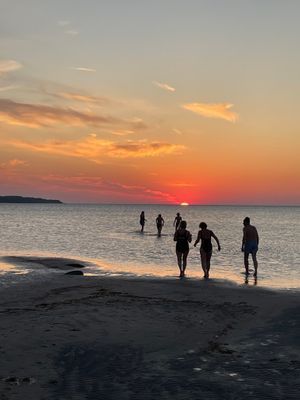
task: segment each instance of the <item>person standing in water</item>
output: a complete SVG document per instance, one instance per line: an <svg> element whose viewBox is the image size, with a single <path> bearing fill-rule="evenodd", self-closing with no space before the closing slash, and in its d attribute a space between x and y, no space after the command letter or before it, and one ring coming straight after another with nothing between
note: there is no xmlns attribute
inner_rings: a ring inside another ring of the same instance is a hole
<svg viewBox="0 0 300 400"><path fill-rule="evenodd" d="M182 220L179 227L175 232L174 237L174 241L176 241L176 252L179 270L180 272L180 277L184 277L187 264L187 258L189 251L189 244L192 240L192 236L190 232L186 229L187 225L186 221Z"/></svg>
<svg viewBox="0 0 300 400"><path fill-rule="evenodd" d="M181 213L177 213L173 223L173 226L175 226L175 233L179 227L182 220L182 218L180 214Z"/></svg>
<svg viewBox="0 0 300 400"><path fill-rule="evenodd" d="M162 214L158 214L158 217L156 219L156 224L158 233L158 237L162 236L161 235L162 228L164 225L164 220L162 216L160 215Z"/></svg>
<svg viewBox="0 0 300 400"><path fill-rule="evenodd" d="M140 219L141 231L142 232L144 231L144 227L146 219L145 218L145 214L143 210L140 215Z"/></svg>
<svg viewBox="0 0 300 400"><path fill-rule="evenodd" d="M244 261L245 271L246 275L249 275L249 254L251 253L254 266L254 277L257 277L258 262L256 256L258 250L259 238L258 233L256 227L250 224L250 217L245 217L243 221L244 228L243 229L242 250L244 253Z"/></svg>
<svg viewBox="0 0 300 400"><path fill-rule="evenodd" d="M201 261L202 268L204 272L204 278L208 279L209 277L210 266L210 262L212 254L212 247L211 238L214 238L218 246L218 251L222 250L221 249L219 241L215 234L211 231L212 230L207 229L207 225L205 222L201 222L199 226L201 229L198 233L197 239L196 240L194 244L194 248L196 246L201 239L200 253Z"/></svg>

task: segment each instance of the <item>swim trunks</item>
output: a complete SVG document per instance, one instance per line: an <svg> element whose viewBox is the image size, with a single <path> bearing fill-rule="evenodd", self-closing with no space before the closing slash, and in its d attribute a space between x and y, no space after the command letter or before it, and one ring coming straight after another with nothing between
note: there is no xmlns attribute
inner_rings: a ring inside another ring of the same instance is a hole
<svg viewBox="0 0 300 400"><path fill-rule="evenodd" d="M258 250L258 246L256 241L249 241L245 243L244 250L245 253L252 253L252 254L257 252Z"/></svg>

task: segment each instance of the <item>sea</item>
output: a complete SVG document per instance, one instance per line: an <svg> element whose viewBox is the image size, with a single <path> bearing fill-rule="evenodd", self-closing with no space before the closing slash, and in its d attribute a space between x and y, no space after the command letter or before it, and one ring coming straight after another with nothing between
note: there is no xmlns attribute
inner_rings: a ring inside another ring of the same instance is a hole
<svg viewBox="0 0 300 400"><path fill-rule="evenodd" d="M0 204L0 287L29 281L48 278L53 274L63 272L31 263L8 262L9 257L63 257L72 258L86 263L85 275L107 275L125 277L137 276L146 279L150 277L178 279L178 270L175 249L173 221L178 211L187 222L187 228L194 238L190 248L185 279L203 279L203 272L200 265L199 246L195 248L193 244L197 236L200 222L204 221L220 240L221 252L217 252L217 247L214 242L210 276L212 281L234 282L239 285L258 286L270 288L296 290L300 288L300 253L299 249L300 237L300 207L282 206L188 206L154 205L105 205L83 204ZM257 256L259 265L258 278L254 279L252 274L246 279L244 272L243 257L241 250L243 219L248 215L251 219L251 224L255 225L261 238ZM157 236L155 220L158 214L162 214L165 221L161 237ZM140 232L139 218L141 211L145 212L146 221L144 233Z"/></svg>

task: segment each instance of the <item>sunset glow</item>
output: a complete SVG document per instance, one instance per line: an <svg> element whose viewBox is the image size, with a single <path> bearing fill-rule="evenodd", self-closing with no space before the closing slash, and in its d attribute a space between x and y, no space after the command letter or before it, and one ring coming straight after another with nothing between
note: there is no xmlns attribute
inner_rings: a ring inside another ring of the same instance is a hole
<svg viewBox="0 0 300 400"><path fill-rule="evenodd" d="M299 2L284 3L271 1L235 2L202 1L102 2L91 0L88 5L80 1L45 2L9 0L3 2L1 15L0 100L0 195L18 195L57 198L66 202L111 203L159 203L187 205L192 204L300 204L299 180L300 116L298 109L300 103L299 78L300 56L297 50L300 31L297 19L300 9Z"/></svg>

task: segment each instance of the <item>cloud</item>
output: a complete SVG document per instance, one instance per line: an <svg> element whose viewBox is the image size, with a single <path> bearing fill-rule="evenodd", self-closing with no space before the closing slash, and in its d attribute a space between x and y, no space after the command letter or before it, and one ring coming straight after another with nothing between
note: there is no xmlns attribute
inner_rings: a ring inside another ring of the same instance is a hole
<svg viewBox="0 0 300 400"><path fill-rule="evenodd" d="M20 103L7 99L0 99L0 121L1 121L7 124L25 126L37 128L38 127L46 127L58 123L62 123L74 126L83 126L87 125L92 126L99 126L109 124L124 123L124 121L108 116L102 116L91 113L87 113L76 111L70 108L62 108L36 104Z"/></svg>
<svg viewBox="0 0 300 400"><path fill-rule="evenodd" d="M106 104L110 101L106 98L98 96L87 95L79 93L65 92L59 92L51 95L65 99L80 102L89 103Z"/></svg>
<svg viewBox="0 0 300 400"><path fill-rule="evenodd" d="M59 22L58 20L58 25L63 27L71 25L71 22L67 20L60 20Z"/></svg>
<svg viewBox="0 0 300 400"><path fill-rule="evenodd" d="M162 89L170 92L174 92L177 90L173 87L172 87L169 85L165 83L161 83L156 81L153 81L153 84Z"/></svg>
<svg viewBox="0 0 300 400"><path fill-rule="evenodd" d="M182 105L182 108L191 111L204 117L211 118L223 119L230 122L236 122L238 118L238 114L230 110L233 106L233 104L225 103L190 103Z"/></svg>
<svg viewBox="0 0 300 400"><path fill-rule="evenodd" d="M182 135L183 134L182 131L176 128L173 128L172 131L178 135Z"/></svg>
<svg viewBox="0 0 300 400"><path fill-rule="evenodd" d="M140 185L130 185L115 181L106 180L101 177L94 177L82 175L68 177L55 175L43 176L43 181L47 183L47 185L51 184L65 191L69 191L76 192L80 191L96 193L97 194L101 194L102 197L112 193L114 198L119 195L124 201L124 196L132 198L136 201L137 198L142 199L146 201L150 199L160 200L174 203L177 201L174 196L167 192L165 192L144 186Z"/></svg>
<svg viewBox="0 0 300 400"><path fill-rule="evenodd" d="M15 140L10 141L9 144L22 149L51 154L83 158L100 164L105 157L117 158L140 158L171 154L180 154L185 148L184 146L161 142L134 141L116 142L108 140L98 139L95 134L92 134L80 140L66 141L59 140L40 143L33 143L25 141Z"/></svg>
<svg viewBox="0 0 300 400"><path fill-rule="evenodd" d="M2 92L12 90L18 88L18 86L13 85L10 85L6 86L0 87L0 92Z"/></svg>
<svg viewBox="0 0 300 400"><path fill-rule="evenodd" d="M20 166L27 166L28 164L27 162L22 160L17 159L13 159L6 162L0 164L0 168L13 168L13 169Z"/></svg>
<svg viewBox="0 0 300 400"><path fill-rule="evenodd" d="M64 31L64 33L71 36L75 36L79 35L79 31L78 31L74 29L72 29Z"/></svg>
<svg viewBox="0 0 300 400"><path fill-rule="evenodd" d="M85 72L96 72L96 69L87 67L72 67L73 70Z"/></svg>
<svg viewBox="0 0 300 400"><path fill-rule="evenodd" d="M22 68L22 64L14 60L0 60L0 76L5 74L19 69Z"/></svg>

